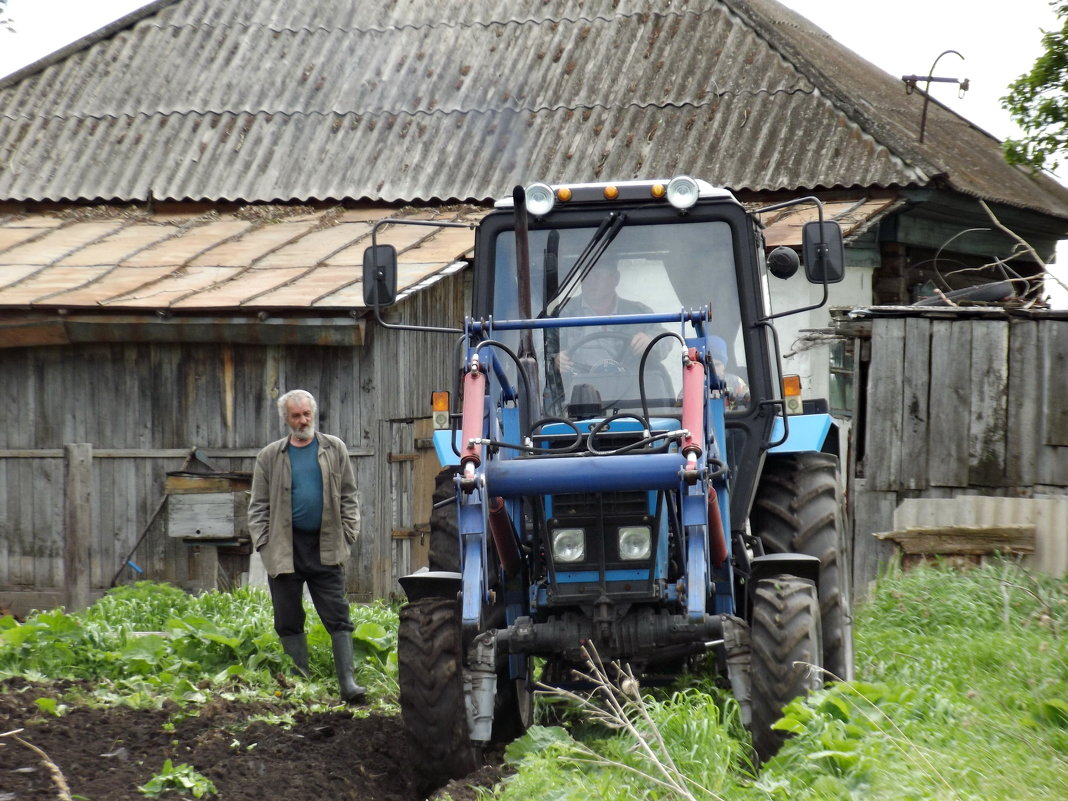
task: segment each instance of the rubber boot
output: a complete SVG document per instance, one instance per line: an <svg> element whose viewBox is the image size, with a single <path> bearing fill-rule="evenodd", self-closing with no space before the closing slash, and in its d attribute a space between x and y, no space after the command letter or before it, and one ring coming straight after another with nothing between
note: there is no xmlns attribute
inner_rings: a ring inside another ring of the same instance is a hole
<svg viewBox="0 0 1068 801"><path fill-rule="evenodd" d="M306 679L309 675L307 639L305 633L296 634L281 636L280 638L284 652L293 660L297 673L302 677Z"/></svg>
<svg viewBox="0 0 1068 801"><path fill-rule="evenodd" d="M355 683L353 676L353 664L352 631L339 631L331 634L332 648L335 667L339 683L341 698L346 703L359 703L363 701L366 693L365 688Z"/></svg>

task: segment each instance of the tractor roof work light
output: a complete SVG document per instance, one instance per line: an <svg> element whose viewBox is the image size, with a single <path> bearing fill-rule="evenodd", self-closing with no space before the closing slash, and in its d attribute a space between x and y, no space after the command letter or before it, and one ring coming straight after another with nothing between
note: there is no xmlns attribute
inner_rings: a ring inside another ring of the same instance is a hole
<svg viewBox="0 0 1068 801"><path fill-rule="evenodd" d="M677 176L668 183L666 194L669 203L674 207L680 210L691 208L697 201L700 193L700 188L696 180L688 176Z"/></svg>
<svg viewBox="0 0 1068 801"><path fill-rule="evenodd" d="M526 187L526 204L528 213L536 217L543 217L551 211L555 203L556 197L552 188L546 184L542 183L536 183Z"/></svg>

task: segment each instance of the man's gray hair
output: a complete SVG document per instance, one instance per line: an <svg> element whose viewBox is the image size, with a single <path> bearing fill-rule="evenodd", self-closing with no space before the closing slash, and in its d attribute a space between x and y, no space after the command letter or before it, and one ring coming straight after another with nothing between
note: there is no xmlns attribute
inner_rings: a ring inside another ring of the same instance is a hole
<svg viewBox="0 0 1068 801"><path fill-rule="evenodd" d="M283 426L286 426L287 422L288 405L291 400L305 400L309 401L311 407L313 418L313 423L317 423L318 413L317 403L313 395L308 391L301 389L295 389L287 392L280 397L277 402L278 413Z"/></svg>

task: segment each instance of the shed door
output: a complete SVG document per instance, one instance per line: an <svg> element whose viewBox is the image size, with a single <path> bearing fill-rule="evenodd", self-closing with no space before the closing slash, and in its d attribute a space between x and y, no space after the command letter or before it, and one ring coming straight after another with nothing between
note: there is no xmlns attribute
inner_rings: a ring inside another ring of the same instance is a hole
<svg viewBox="0 0 1068 801"><path fill-rule="evenodd" d="M429 417L415 420L386 421L382 424L388 428L382 440L388 444L384 464L385 480L380 483L382 508L388 517L382 536L389 538L382 563L375 565L376 580L375 597L404 596L397 579L428 565L430 512L435 478L440 469L432 440L432 426Z"/></svg>

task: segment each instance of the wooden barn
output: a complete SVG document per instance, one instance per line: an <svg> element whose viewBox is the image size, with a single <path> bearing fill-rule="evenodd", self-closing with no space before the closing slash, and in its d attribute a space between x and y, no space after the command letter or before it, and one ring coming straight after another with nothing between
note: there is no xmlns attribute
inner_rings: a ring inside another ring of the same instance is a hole
<svg viewBox="0 0 1068 801"><path fill-rule="evenodd" d="M429 391L449 385L455 337L382 330L363 306L359 264L375 223L384 219L475 221L516 184L693 175L729 188L750 205L808 193L820 197L847 237L848 277L832 290L832 305L908 304L929 281L944 289L1006 276L996 262L1008 260L1022 295L1035 296L1042 265L1068 230L1068 192L1052 180L1005 165L996 139L880 70L774 0L554 0L521 6L492 0L307 0L159 0L0 82L0 589L0 601L15 608L84 603L115 582L150 576L198 588L242 581L248 565L243 525L244 484L258 448L282 434L272 401L289 388L303 387L319 397L321 427L347 442L360 487L364 527L348 575L352 598L385 597L397 591L396 578L419 564L434 462L425 447ZM388 224L379 235L399 248L405 297L390 313L400 320L455 325L466 307L471 231ZM834 398L846 432L854 411L844 401L861 364L836 336L809 345L802 332L831 325L826 311L789 319L781 333L790 372L801 373L811 393ZM799 245L798 217L769 220L767 245ZM783 282L772 301L794 308L811 290L799 280ZM1026 252L993 225L979 201L1033 247Z"/></svg>

